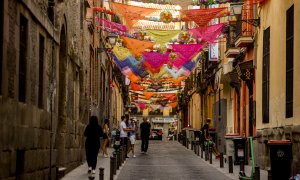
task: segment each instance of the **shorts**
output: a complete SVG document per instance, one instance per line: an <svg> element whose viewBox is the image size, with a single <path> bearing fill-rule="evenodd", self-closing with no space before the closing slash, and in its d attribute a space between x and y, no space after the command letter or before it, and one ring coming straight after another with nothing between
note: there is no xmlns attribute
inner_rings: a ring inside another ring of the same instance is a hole
<svg viewBox="0 0 300 180"><path fill-rule="evenodd" d="M130 142L132 145L135 144L136 138L134 135L132 136L130 136Z"/></svg>

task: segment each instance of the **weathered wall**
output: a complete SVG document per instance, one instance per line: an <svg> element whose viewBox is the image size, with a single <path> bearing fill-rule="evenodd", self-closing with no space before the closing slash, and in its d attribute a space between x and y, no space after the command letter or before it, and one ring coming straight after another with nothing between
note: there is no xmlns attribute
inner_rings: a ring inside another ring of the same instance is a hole
<svg viewBox="0 0 300 180"><path fill-rule="evenodd" d="M27 0L22 1L10 0L4 0L4 29L3 52L3 79L2 86L3 91L0 99L0 179L14 179L16 174L24 179L48 179L50 158L50 135L53 131L52 142L52 178L55 179L56 173L55 167L64 166L69 170L81 163L84 159L84 140L82 135L85 125L88 120L88 109L86 97L88 97L86 83L89 78L85 76L89 72L87 61L84 57L89 57L90 34L87 29L85 20L82 27L80 25L80 2L64 0L56 3L55 31L53 31L53 27L47 16L47 12L48 0L37 0L33 1ZM19 62L20 14L24 15L28 21L28 32L26 76L26 102L22 103L18 102ZM43 107L38 109L38 91L39 71L38 67L39 57L39 34L45 37L44 59L43 100ZM60 58L60 37L63 24L66 30L66 45L64 50L66 53L65 62L65 82L60 82L59 64ZM50 73L54 71L54 79L55 85L53 106L53 113L50 112L50 98L49 94L50 80ZM66 91L64 99L66 100L65 107L59 107L58 101L59 97L59 85L66 85ZM63 112L66 112L63 118L59 117L58 113L60 108L65 108ZM62 157L63 161L58 164L57 157ZM58 139L63 139L61 144L57 144ZM51 115L52 113L52 131L51 128ZM51 50L54 42L54 52ZM58 121L58 119L64 119L64 122ZM52 60L54 60L54 66L52 67ZM61 150L59 155L57 148Z"/></svg>

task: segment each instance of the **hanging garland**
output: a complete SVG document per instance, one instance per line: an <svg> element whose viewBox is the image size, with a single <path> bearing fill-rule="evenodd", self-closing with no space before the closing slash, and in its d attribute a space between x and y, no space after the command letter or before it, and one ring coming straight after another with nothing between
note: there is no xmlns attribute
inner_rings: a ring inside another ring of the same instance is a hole
<svg viewBox="0 0 300 180"><path fill-rule="evenodd" d="M115 13L113 11L109 10L104 7L93 7L93 10L99 12L103 12L111 15L115 15Z"/></svg>

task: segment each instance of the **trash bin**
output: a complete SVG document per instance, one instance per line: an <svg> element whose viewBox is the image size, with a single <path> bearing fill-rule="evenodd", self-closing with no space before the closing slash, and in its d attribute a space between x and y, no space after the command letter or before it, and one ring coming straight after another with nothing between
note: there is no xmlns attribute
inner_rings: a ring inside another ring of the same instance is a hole
<svg viewBox="0 0 300 180"><path fill-rule="evenodd" d="M272 179L275 180L286 180L290 178L291 176L291 172L292 152L292 144L290 140L269 140L268 143L270 150L271 169Z"/></svg>
<svg viewBox="0 0 300 180"><path fill-rule="evenodd" d="M246 138L235 138L233 139L234 145L234 160L235 158L234 163L235 165L239 165L241 160L243 160L245 165L246 163L247 165L246 156Z"/></svg>
<svg viewBox="0 0 300 180"><path fill-rule="evenodd" d="M235 161L234 152L235 152L234 147L233 140L234 138L238 138L240 137L239 134L235 133L230 134L229 132L229 134L225 134L226 144L226 148L225 152L228 159L229 156L232 156L233 160L234 161Z"/></svg>

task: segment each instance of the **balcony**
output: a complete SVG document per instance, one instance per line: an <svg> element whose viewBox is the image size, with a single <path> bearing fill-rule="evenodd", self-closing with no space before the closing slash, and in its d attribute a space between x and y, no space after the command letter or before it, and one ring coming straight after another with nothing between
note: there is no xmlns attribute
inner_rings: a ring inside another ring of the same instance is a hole
<svg viewBox="0 0 300 180"><path fill-rule="evenodd" d="M235 31L236 27L231 25L230 24L228 35L226 39L227 43L226 42L226 47L225 56L228 58L235 58L239 53L240 55L240 51L239 48L235 47L236 32Z"/></svg>
<svg viewBox="0 0 300 180"><path fill-rule="evenodd" d="M241 21L240 19L237 21L236 32L235 47L239 48L253 46L254 39L253 37L254 35L253 26Z"/></svg>

